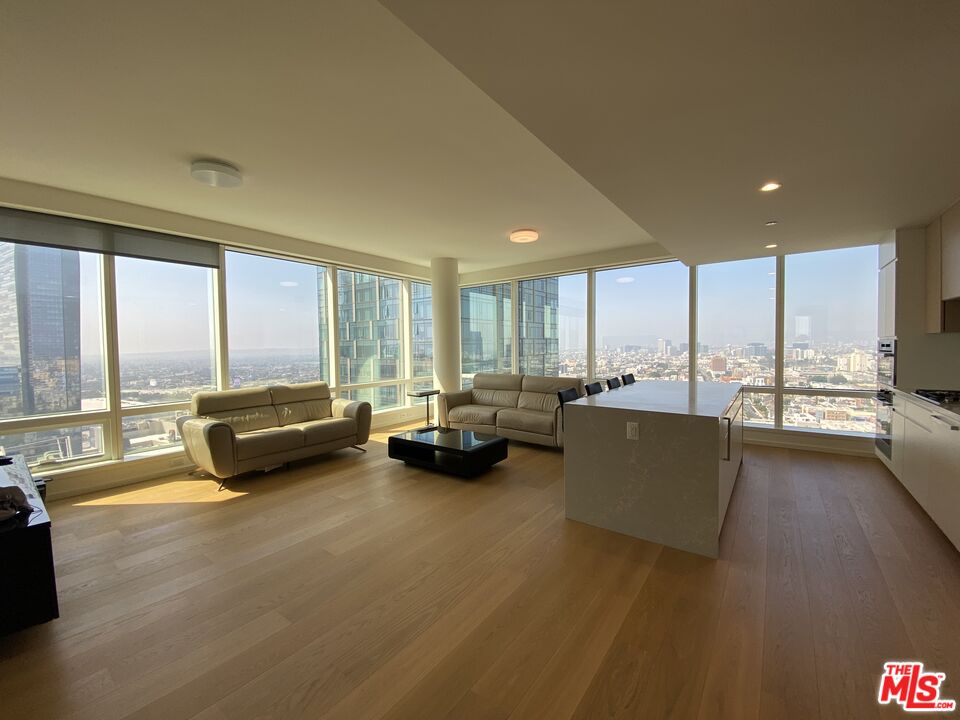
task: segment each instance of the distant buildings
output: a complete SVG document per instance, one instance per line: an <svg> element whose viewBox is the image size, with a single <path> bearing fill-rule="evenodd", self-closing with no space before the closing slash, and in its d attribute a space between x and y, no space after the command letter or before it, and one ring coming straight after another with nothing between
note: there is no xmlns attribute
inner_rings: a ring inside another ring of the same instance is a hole
<svg viewBox="0 0 960 720"><path fill-rule="evenodd" d="M79 257L76 252L20 244L0 243L0 369L4 415L26 415L75 412L81 410L80 343L80 278ZM19 369L19 398L12 392L15 367Z"/></svg>
<svg viewBox="0 0 960 720"><path fill-rule="evenodd" d="M20 244L0 243L0 414L5 417L78 412L81 408L80 317L80 265L78 252ZM0 439L3 452L22 452L30 462L45 457L63 458L81 454L85 443L92 439L79 428L33 432Z"/></svg>
<svg viewBox="0 0 960 720"><path fill-rule="evenodd" d="M395 279L359 272L339 270L337 283L339 314L339 364L341 384L361 384L401 378L400 333L401 282ZM370 401L375 407L388 407L401 404L402 398L399 385L350 390L351 399ZM321 348L324 341L321 336Z"/></svg>

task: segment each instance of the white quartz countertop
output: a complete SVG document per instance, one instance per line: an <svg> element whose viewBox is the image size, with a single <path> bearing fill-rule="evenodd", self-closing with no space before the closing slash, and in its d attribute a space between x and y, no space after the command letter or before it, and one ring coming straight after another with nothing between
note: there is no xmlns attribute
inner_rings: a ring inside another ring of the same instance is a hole
<svg viewBox="0 0 960 720"><path fill-rule="evenodd" d="M683 381L639 381L634 384L569 402L566 406L583 406L604 409L615 409L642 412L666 413L718 418L722 416L741 390L741 383L717 383L697 382L695 389L697 394L691 399L689 382Z"/></svg>

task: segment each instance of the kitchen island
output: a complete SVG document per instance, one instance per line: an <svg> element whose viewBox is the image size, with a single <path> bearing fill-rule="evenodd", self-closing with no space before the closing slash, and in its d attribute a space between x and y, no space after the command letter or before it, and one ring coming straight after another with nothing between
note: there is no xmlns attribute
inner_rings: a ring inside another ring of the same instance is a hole
<svg viewBox="0 0 960 720"><path fill-rule="evenodd" d="M743 436L742 387L736 383L700 383L645 381L566 403L563 408L566 517L578 521L710 557L717 557L723 521L741 463Z"/></svg>

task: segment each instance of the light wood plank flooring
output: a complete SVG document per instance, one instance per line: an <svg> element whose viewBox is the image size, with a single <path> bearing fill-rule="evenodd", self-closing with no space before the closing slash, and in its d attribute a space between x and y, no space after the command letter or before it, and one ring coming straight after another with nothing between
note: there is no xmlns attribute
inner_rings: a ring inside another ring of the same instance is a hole
<svg viewBox="0 0 960 720"><path fill-rule="evenodd" d="M132 718L228 720L259 718L544 718L868 718L900 714L876 705L876 687L883 660L914 657L949 675L943 695L960 699L960 556L877 460L748 447L722 539L722 558L716 562L563 519L562 456L557 452L513 443L508 460L480 479L468 482L412 469L387 458L384 433L373 437L366 455L348 450L283 471L234 482L231 491L218 493L214 480L175 477L52 504L62 618L0 640L0 704L4 718Z"/></svg>

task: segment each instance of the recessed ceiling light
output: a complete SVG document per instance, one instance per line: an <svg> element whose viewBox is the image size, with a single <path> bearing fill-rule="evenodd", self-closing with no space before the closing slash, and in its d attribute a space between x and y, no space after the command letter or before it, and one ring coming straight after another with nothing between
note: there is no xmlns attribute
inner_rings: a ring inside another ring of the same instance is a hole
<svg viewBox="0 0 960 720"><path fill-rule="evenodd" d="M514 243L521 244L533 243L539 239L539 235L538 231L531 229L519 229L512 231L509 235L509 240Z"/></svg>
<svg viewBox="0 0 960 720"><path fill-rule="evenodd" d="M295 281L282 281L278 284L283 287L298 287L299 283Z"/></svg>
<svg viewBox="0 0 960 720"><path fill-rule="evenodd" d="M769 220L765 222L765 225L769 227L775 226L779 223L778 222L777 220Z"/></svg>
<svg viewBox="0 0 960 720"><path fill-rule="evenodd" d="M768 181L759 188L761 192L770 192L775 191L781 188L782 184L778 182L774 181Z"/></svg>
<svg viewBox="0 0 960 720"><path fill-rule="evenodd" d="M627 276L624 276L616 278L616 282L622 284L626 284L633 283L636 279L633 277Z"/></svg>
<svg viewBox="0 0 960 720"><path fill-rule="evenodd" d="M242 185L243 179L241 173L236 167L219 161L203 160L191 163L191 176L198 181L212 187L237 187Z"/></svg>
<svg viewBox="0 0 960 720"><path fill-rule="evenodd" d="M777 247L777 244L768 244L764 247L767 249L772 249Z"/></svg>

